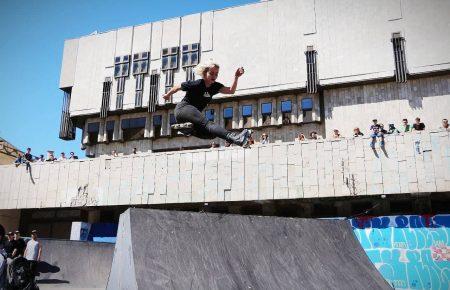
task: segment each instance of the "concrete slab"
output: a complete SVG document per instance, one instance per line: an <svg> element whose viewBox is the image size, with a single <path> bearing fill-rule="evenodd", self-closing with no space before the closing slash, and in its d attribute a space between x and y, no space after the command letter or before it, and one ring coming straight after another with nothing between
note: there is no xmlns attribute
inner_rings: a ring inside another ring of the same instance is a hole
<svg viewBox="0 0 450 290"><path fill-rule="evenodd" d="M121 215L118 237L110 277L106 289L298 289L391 289L370 261L354 235L349 222L342 220L323 220L231 215L140 209L130 209Z"/></svg>

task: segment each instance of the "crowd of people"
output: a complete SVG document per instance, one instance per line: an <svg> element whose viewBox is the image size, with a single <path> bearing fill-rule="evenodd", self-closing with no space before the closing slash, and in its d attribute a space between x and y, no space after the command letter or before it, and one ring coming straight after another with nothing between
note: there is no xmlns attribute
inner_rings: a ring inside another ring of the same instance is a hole
<svg viewBox="0 0 450 290"><path fill-rule="evenodd" d="M15 232L8 232L5 238L2 239L2 243L3 247L0 251L3 257L3 263L0 268L3 271L0 274L0 289L10 289L7 287L17 284L15 277L18 275L14 272L24 272L23 264L29 272L30 279L34 280L34 278L37 274L37 263L41 260L42 252L42 246L38 239L37 231L35 230L31 231L31 238L26 242L24 238L21 237L20 231L16 230Z"/></svg>
<svg viewBox="0 0 450 290"><path fill-rule="evenodd" d="M387 131L382 123L378 123L377 119L372 119L372 124L369 128L369 135L371 138L370 145L371 149L375 147L375 144L379 139L381 147L385 146L384 135L404 133L415 131L421 131L425 130L425 125L418 116L413 124L409 124L407 118L403 119L400 125L396 127L394 124L389 124ZM308 138L304 133L298 133L295 138L295 142L299 142L311 140L318 140L323 138L315 131L313 131L308 134ZM260 135L259 144L266 144L270 143L268 134L264 132ZM355 138L365 136L357 126L353 130L351 137ZM331 139L339 139L344 138L338 129L334 129L331 135ZM440 128L438 129L450 131L450 128L448 123L448 119L443 119ZM220 147L218 143L214 142L211 142L211 148L216 148ZM251 136L249 143L250 145L255 144L254 140ZM226 141L225 146L226 148L232 145Z"/></svg>
<svg viewBox="0 0 450 290"><path fill-rule="evenodd" d="M26 150L26 153L23 154L19 153L18 156L14 162L15 166L17 167L22 164L26 164L27 173L31 166L31 163L36 162L50 162L79 159L78 158L78 157L74 152L70 152L70 154L67 158L65 152L61 152L59 157L55 158L54 151L47 151L47 157L44 157L43 153L38 156L34 156L31 152L32 150L29 146Z"/></svg>

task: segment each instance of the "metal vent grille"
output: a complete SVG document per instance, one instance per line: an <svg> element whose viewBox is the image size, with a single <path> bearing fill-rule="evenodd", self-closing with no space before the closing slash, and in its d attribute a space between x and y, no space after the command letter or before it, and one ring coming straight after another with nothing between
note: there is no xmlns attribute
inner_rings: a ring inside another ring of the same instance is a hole
<svg viewBox="0 0 450 290"><path fill-rule="evenodd" d="M69 90L64 92L63 103L62 108L60 125L59 138L65 140L74 140L75 138L75 127L74 127L70 118L70 114L69 112L71 96L71 90Z"/></svg>
<svg viewBox="0 0 450 290"><path fill-rule="evenodd" d="M160 74L156 73L157 72L153 72L150 76L150 91L149 96L148 111L151 112L155 112L157 103L158 103L159 87Z"/></svg>
<svg viewBox="0 0 450 290"><path fill-rule="evenodd" d="M306 57L307 71L307 80L306 85L307 93L317 93L318 76L317 73L317 53L313 48L312 46L308 46L306 51L305 53Z"/></svg>
<svg viewBox="0 0 450 290"><path fill-rule="evenodd" d="M111 87L112 83L111 78L105 78L105 80L103 83L102 101L100 115L101 118L106 118L109 110L110 95L111 91Z"/></svg>
<svg viewBox="0 0 450 290"><path fill-rule="evenodd" d="M394 58L395 62L395 72L396 82L402 83L407 81L407 70L405 52L405 39L399 34L401 33L394 33L392 37L391 41L393 45Z"/></svg>

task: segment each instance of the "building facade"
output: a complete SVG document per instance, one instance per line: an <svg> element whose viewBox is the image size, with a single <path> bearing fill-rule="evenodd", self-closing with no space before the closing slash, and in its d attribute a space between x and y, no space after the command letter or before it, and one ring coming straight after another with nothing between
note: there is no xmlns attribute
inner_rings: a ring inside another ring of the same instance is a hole
<svg viewBox="0 0 450 290"><path fill-rule="evenodd" d="M247 71L240 79L234 96L217 95L205 112L210 120L230 129L255 128L257 140L262 132L268 132L272 141L293 141L296 135L301 132L307 135L313 130L325 137L338 128L344 136L351 136L353 127L358 127L365 133L374 117L384 124L399 124L402 118L412 119L419 117L432 127L439 127L442 118L446 118L450 107L449 93L450 39L440 27L448 27L450 4L446 1L435 1L430 5L417 1L378 1L354 2L275 0L207 12L125 28L69 40L65 44L60 83L66 99L62 113L61 138L73 138L73 125L83 129L83 143L87 146L87 156L97 156L115 151L128 155L135 146L141 152L174 150L209 146L210 141L173 135L169 126L175 122L173 114L174 105L183 98L183 92L177 93L169 103L161 97L174 85L196 77L192 69L197 63L212 59L221 66L218 80L230 86L236 67L243 66Z"/></svg>

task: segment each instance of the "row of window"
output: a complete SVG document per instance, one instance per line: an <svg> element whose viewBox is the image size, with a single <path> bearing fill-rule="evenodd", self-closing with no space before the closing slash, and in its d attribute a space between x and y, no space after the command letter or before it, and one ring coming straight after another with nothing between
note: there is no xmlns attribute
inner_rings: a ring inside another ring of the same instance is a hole
<svg viewBox="0 0 450 290"><path fill-rule="evenodd" d="M196 66L199 62L199 55L200 43L195 43L182 46L182 67L187 67ZM179 47L162 48L162 56L161 69L166 70L177 69L179 61ZM142 52L133 54L133 67L132 74L135 75L144 74L148 73L150 52ZM124 55L115 57L115 63L114 78L128 77L129 73L130 63L131 59L130 55Z"/></svg>
<svg viewBox="0 0 450 290"><path fill-rule="evenodd" d="M122 136L124 141L132 140L136 140L144 138L144 133L146 121L146 117L140 117L138 118L128 118L121 121ZM90 144L94 144L97 143L99 131L100 131L100 122L94 122L92 123L88 123L87 132ZM270 125L270 118L272 114L272 102L261 103L261 112L263 125ZM152 115L152 122L155 139L156 138L160 137L163 120L163 115ZM225 128L232 129L232 123L234 112L232 107L225 107L223 110L223 117ZM285 119L290 120L289 116L292 111L292 100L285 100L281 102L281 112L283 116L283 124ZM247 104L242 106L242 115L245 125L248 121L253 115L253 104ZM107 141L112 141L114 132L115 124L114 119L106 122L106 126L105 128ZM301 100L301 106L303 114L313 110L313 99L308 97ZM205 117L212 122L216 121L215 113L215 109L207 109L205 112ZM176 123L176 118L172 112L169 116L169 124L172 125ZM172 131L171 136L177 136Z"/></svg>

